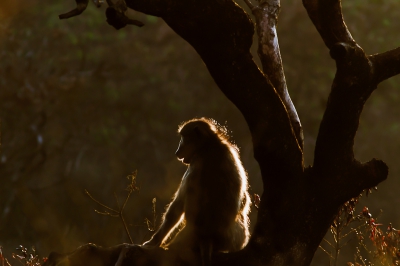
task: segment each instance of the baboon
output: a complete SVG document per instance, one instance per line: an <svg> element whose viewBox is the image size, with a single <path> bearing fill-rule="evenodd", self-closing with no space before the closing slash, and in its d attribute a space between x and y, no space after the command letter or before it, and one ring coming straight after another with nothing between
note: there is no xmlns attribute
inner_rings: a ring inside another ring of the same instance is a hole
<svg viewBox="0 0 400 266"><path fill-rule="evenodd" d="M179 145L175 154L182 162L188 166L177 191L164 216L163 221L159 229L145 245L163 246L169 249L190 249L192 253L201 255L203 265L210 263L212 252L229 252L241 250L247 243L249 238L249 222L248 215L250 208L250 199L248 193L247 175L240 160L238 149L229 139L226 128L219 125L215 120L203 118L189 120L180 125L178 131L181 137ZM184 222L184 228L173 238L169 237L175 228L181 227ZM190 252L181 252L181 254L190 254Z"/></svg>

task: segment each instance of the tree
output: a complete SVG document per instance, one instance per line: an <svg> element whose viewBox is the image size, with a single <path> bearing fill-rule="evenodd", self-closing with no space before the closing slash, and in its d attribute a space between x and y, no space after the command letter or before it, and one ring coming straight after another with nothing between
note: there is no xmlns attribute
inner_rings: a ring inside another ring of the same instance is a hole
<svg viewBox="0 0 400 266"><path fill-rule="evenodd" d="M240 252L229 254L216 254L213 259L213 265L309 265L317 248L341 206L347 201L366 190L376 186L387 178L388 168L384 162L374 159L362 164L354 158L353 144L363 106L378 84L400 72L400 48L374 55L367 55L352 37L343 19L340 0L303 0L303 4L336 64L336 73L317 138L313 166L305 167L303 163L303 143L301 122L288 94L276 31L280 6L280 0L261 0L255 5L250 0L245 1L251 9L255 19L259 45L258 53L262 63L263 71L258 68L249 52L254 32L254 25L249 15L232 0L185 0L154 0L140 1L126 0L126 5L134 10L160 17L198 52L221 91L234 103L244 116L252 136L255 158L260 166L264 187L255 228L249 244ZM160 249L147 249L134 245L123 245L107 248L87 245L68 255L51 254L47 264L52 265L68 259L72 264L101 265L177 265L174 254ZM110 6L107 15L109 23L117 28L130 24L141 25L125 16L125 2L120 1L115 5L108 0ZM81 7L75 15L81 13L86 6Z"/></svg>

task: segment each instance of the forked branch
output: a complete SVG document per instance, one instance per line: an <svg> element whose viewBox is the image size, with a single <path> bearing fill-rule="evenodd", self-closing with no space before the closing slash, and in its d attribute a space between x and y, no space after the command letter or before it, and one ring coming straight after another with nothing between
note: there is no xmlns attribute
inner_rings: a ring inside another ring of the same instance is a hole
<svg viewBox="0 0 400 266"><path fill-rule="evenodd" d="M329 50L331 56L336 62L337 71L333 83L324 115L320 127L316 143L314 165L317 175L321 175L326 180L335 180L335 184L339 187L347 187L346 191L332 195L343 202L355 196L363 190L376 185L385 179L388 173L386 164L381 161L375 159L362 165L355 160L353 151L354 139L358 128L360 116L366 101L377 87L377 80L383 80L383 67L379 65L374 66L374 61L392 61L392 69L396 68L397 61L383 56L379 59L375 57L368 57L361 48L354 40L347 28L343 18L340 0L302 0L309 15ZM375 72L379 69L380 73L377 78ZM399 51L390 53L398 56Z"/></svg>

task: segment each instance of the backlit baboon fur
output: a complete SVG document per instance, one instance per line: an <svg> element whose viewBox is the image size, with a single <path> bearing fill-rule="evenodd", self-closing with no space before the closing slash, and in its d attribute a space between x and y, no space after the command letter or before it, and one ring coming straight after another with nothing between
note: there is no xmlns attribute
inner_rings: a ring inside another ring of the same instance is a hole
<svg viewBox="0 0 400 266"><path fill-rule="evenodd" d="M195 253L202 254L203 262L210 259L211 253L216 251L229 252L240 250L245 246L249 238L249 224L248 215L250 208L250 199L247 191L248 187L247 176L239 157L238 148L228 140L226 128L219 125L213 120L204 118L190 120L180 125L178 130L181 138L176 154L179 159L188 166L177 191L164 216L163 221L159 229L145 245L163 246L171 249L176 248L189 248ZM184 222L184 228L174 237L170 239L170 234Z"/></svg>

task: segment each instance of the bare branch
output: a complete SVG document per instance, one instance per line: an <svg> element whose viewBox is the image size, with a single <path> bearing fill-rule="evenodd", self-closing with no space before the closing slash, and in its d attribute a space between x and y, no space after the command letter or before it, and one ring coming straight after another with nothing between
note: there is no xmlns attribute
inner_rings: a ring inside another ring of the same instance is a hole
<svg viewBox="0 0 400 266"><path fill-rule="evenodd" d="M319 244L319 248L324 252L332 259L334 258L331 254L320 245Z"/></svg>
<svg viewBox="0 0 400 266"><path fill-rule="evenodd" d="M79 15L87 8L89 0L76 0L77 7L69 12L64 14L59 15L60 20L61 19L65 19Z"/></svg>
<svg viewBox="0 0 400 266"><path fill-rule="evenodd" d="M119 217L119 214L112 214L106 211L104 211L102 212L95 209L94 211L98 214L106 216L114 217L115 218Z"/></svg>
<svg viewBox="0 0 400 266"><path fill-rule="evenodd" d="M342 42L352 44L356 44L348 29L344 21L341 6L341 0L303 0L303 4L307 11L309 16L311 19L326 45L330 49L335 43Z"/></svg>
<svg viewBox="0 0 400 266"><path fill-rule="evenodd" d="M86 194L95 202L99 205L103 207L104 208L116 213L119 213L119 211L109 207L106 205L102 203L96 199L85 189L85 194Z"/></svg>
<svg viewBox="0 0 400 266"><path fill-rule="evenodd" d="M400 73L400 47L383 53L372 55L368 57L373 64L374 68L374 73L377 84L381 82Z"/></svg>
<svg viewBox="0 0 400 266"><path fill-rule="evenodd" d="M327 105L321 124L316 144L315 152L314 167L320 170L326 171L332 167L338 170L337 165L352 162L354 158L353 149L354 139L359 123L359 119L363 106L373 89L368 82L370 78L369 76L371 71L369 62L361 48L357 46L350 46L345 43L340 43L332 47L331 54L337 62L337 72L332 86Z"/></svg>
<svg viewBox="0 0 400 266"><path fill-rule="evenodd" d="M114 217L119 217L121 220L124 226L124 228L129 238L131 243L133 244L133 241L130 234L127 224L123 215L123 211L130 196L134 191L133 189L132 189L128 191L128 194L122 206L120 206L118 199L118 198L114 192L115 201L117 202L118 210L111 208L95 199L86 189L85 193L95 202L104 208L113 212L115 214L112 214L107 211L102 212L97 210L94 211L97 213L103 215ZM132 179L132 182L134 182L134 179Z"/></svg>
<svg viewBox="0 0 400 266"><path fill-rule="evenodd" d="M245 3L251 8L252 12L256 19L256 26L258 37L258 55L261 61L263 67L263 71L268 77L283 101L289 115L299 146L303 149L303 132L300 119L288 92L287 85L284 73L280 50L276 28L278 22L278 18L280 10L280 0L266 0L260 2L258 6L254 6L248 1Z"/></svg>
<svg viewBox="0 0 400 266"><path fill-rule="evenodd" d="M334 248L336 247L325 238L323 238L323 242L324 241L330 246L333 248Z"/></svg>

